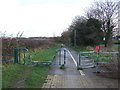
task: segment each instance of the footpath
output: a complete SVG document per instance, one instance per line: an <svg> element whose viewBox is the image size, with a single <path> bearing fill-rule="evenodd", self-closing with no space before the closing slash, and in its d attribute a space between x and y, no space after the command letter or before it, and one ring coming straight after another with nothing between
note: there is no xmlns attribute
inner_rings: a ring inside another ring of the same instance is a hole
<svg viewBox="0 0 120 90"><path fill-rule="evenodd" d="M119 86L118 79L114 79L105 77L99 75L99 73L94 73L96 69L97 68L89 68L81 70L77 70L76 64L78 56L77 57L77 52L75 52L75 51L71 49L67 49L68 52L66 52L66 60L65 69L60 69L59 66L59 55L57 56L56 57L53 64L52 63L52 68L50 69L49 74L47 77L46 81L43 86L42 88L118 88ZM64 55L64 53L62 53L61 56L62 58Z"/></svg>

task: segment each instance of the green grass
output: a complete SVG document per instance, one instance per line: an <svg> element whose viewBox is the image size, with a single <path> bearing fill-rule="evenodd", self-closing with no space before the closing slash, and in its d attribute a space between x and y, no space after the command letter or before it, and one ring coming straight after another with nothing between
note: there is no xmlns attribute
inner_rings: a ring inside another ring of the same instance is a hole
<svg viewBox="0 0 120 90"><path fill-rule="evenodd" d="M21 80L23 78L24 78L25 75L27 75L27 78L25 82L25 88L41 88L44 82L45 82L45 78L47 77L48 71L50 69L50 65L27 65L11 64L4 64L2 68L3 68L2 75L3 75L2 80L2 87L5 88L16 88L17 84L17 82ZM57 49L61 48L60 47L60 45L56 45L55 47L40 51L34 52L30 52L31 56L32 56L32 60L35 61L35 60L38 61L53 61L53 57L55 56Z"/></svg>
<svg viewBox="0 0 120 90"><path fill-rule="evenodd" d="M63 63L60 67L60 69L65 69L65 67Z"/></svg>
<svg viewBox="0 0 120 90"><path fill-rule="evenodd" d="M120 43L120 40L113 40L113 43Z"/></svg>
<svg viewBox="0 0 120 90"><path fill-rule="evenodd" d="M118 51L119 47L120 49L120 44L113 44L111 48L109 48L115 51ZM102 47L105 47L104 44L102 44L100 45L101 49L101 50L106 51L105 49L102 49Z"/></svg>
<svg viewBox="0 0 120 90"><path fill-rule="evenodd" d="M84 70L82 69L84 68L81 67L77 68L77 70Z"/></svg>
<svg viewBox="0 0 120 90"><path fill-rule="evenodd" d="M73 47L75 46L70 46L70 48L71 48L78 52L82 52L87 51L86 48L87 47L81 46L77 46Z"/></svg>
<svg viewBox="0 0 120 90"><path fill-rule="evenodd" d="M49 71L50 67L49 65L35 65L31 70L29 75L26 81L26 87L29 88L41 88L44 82L45 82L45 78L47 77L48 69ZM37 61L53 61L53 57L54 57L57 51L60 47L60 45L58 45L52 48L47 49L42 51L35 52L31 52L32 58L32 60Z"/></svg>
<svg viewBox="0 0 120 90"><path fill-rule="evenodd" d="M48 71L50 68L50 66L38 65L36 65L32 67L29 75L26 81L26 86L24 87L29 88L41 88L43 84L44 83L48 73Z"/></svg>
<svg viewBox="0 0 120 90"><path fill-rule="evenodd" d="M119 44L113 44L112 47L116 47L120 46ZM106 46L103 44L99 45L102 46Z"/></svg>
<svg viewBox="0 0 120 90"><path fill-rule="evenodd" d="M114 47L113 48L118 50L119 47L120 49L120 44L116 44L112 46Z"/></svg>
<svg viewBox="0 0 120 90"><path fill-rule="evenodd" d="M24 72L24 69L28 66L15 64L13 65L6 65L8 64L4 65L2 73L2 87L5 88L15 88L16 86L16 81L18 81L22 76Z"/></svg>
<svg viewBox="0 0 120 90"><path fill-rule="evenodd" d="M44 50L35 52L30 52L31 56L32 56L32 60L35 61L52 61L54 56L55 56L55 55L57 51L58 48L59 50L60 46L61 45L59 45L55 46L55 47Z"/></svg>
<svg viewBox="0 0 120 90"><path fill-rule="evenodd" d="M50 68L49 64L48 66L42 65L35 65L31 66L25 65L21 65L15 64L17 65L8 65L7 69L8 67L9 69L3 71L2 74L3 75L2 79L3 79L2 83L2 87L5 88L16 88L17 86L17 82L21 80L23 77L25 73L29 75L27 77L27 78L25 82L25 88L41 88L43 84L44 83L48 73L48 71ZM25 69L30 71L26 72L28 73L26 73Z"/></svg>

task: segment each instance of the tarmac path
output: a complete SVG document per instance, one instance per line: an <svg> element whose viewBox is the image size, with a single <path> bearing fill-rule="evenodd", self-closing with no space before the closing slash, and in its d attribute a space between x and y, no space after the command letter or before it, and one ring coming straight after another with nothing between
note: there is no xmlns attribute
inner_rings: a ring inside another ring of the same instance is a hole
<svg viewBox="0 0 120 90"><path fill-rule="evenodd" d="M45 82L42 88L118 88L118 79L112 79L103 77L98 74L93 73L95 70L95 68L90 68L82 70L77 70L76 64L78 56L77 58L77 52L75 52L75 51L71 49L66 49L69 51L66 54L66 60L65 69L60 69L59 66L59 56L60 55L56 56L55 60L52 65L52 67L49 72L49 74L46 80L46 84ZM62 51L61 57L65 56L64 55L63 51L64 49ZM63 58L62 59L63 61Z"/></svg>

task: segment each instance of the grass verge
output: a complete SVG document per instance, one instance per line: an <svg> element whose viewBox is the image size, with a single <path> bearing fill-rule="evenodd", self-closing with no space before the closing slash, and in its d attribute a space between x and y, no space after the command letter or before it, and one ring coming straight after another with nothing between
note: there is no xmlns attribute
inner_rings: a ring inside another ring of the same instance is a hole
<svg viewBox="0 0 120 90"><path fill-rule="evenodd" d="M19 81L20 77L21 79L24 72L24 69L28 67L24 65L13 64L15 65L9 65L5 64L3 68L2 75L2 88L15 88L16 86L16 82Z"/></svg>
<svg viewBox="0 0 120 90"><path fill-rule="evenodd" d="M2 88L17 88L18 85L19 87L18 82L20 81L24 78L25 78L24 83L25 83L24 88L41 88L44 82L45 82L45 78L47 77L48 71L50 69L50 65L27 65L11 64L5 64L3 65L2 74ZM60 45L56 45L55 47L47 49L40 51L34 52L30 52L31 56L32 56L32 60L35 61L35 60L38 61L53 61L53 57L55 56L57 49L61 48L60 47ZM27 77L23 77L25 76L27 75ZM27 72L25 71L28 70Z"/></svg>
<svg viewBox="0 0 120 90"><path fill-rule="evenodd" d="M35 61L52 61L57 51L60 47L60 45L56 45L55 47L51 48L49 48L45 50L34 52L30 52L31 56L32 56L32 60Z"/></svg>
<svg viewBox="0 0 120 90"><path fill-rule="evenodd" d="M25 88L41 88L43 84L44 83L48 73L48 71L50 68L50 66L48 65L34 65L31 69L31 71L30 71L28 76L25 82L26 83Z"/></svg>
<svg viewBox="0 0 120 90"><path fill-rule="evenodd" d="M87 47L81 46L68 46L78 52L82 52L87 51L86 48Z"/></svg>

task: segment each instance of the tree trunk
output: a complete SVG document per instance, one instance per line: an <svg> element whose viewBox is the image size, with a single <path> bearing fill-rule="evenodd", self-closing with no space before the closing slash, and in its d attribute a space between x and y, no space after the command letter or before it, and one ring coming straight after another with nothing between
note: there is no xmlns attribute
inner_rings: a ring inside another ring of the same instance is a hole
<svg viewBox="0 0 120 90"><path fill-rule="evenodd" d="M113 27L110 26L110 18L107 23L107 30L108 28L105 38L105 47L111 47L112 45L112 31Z"/></svg>

